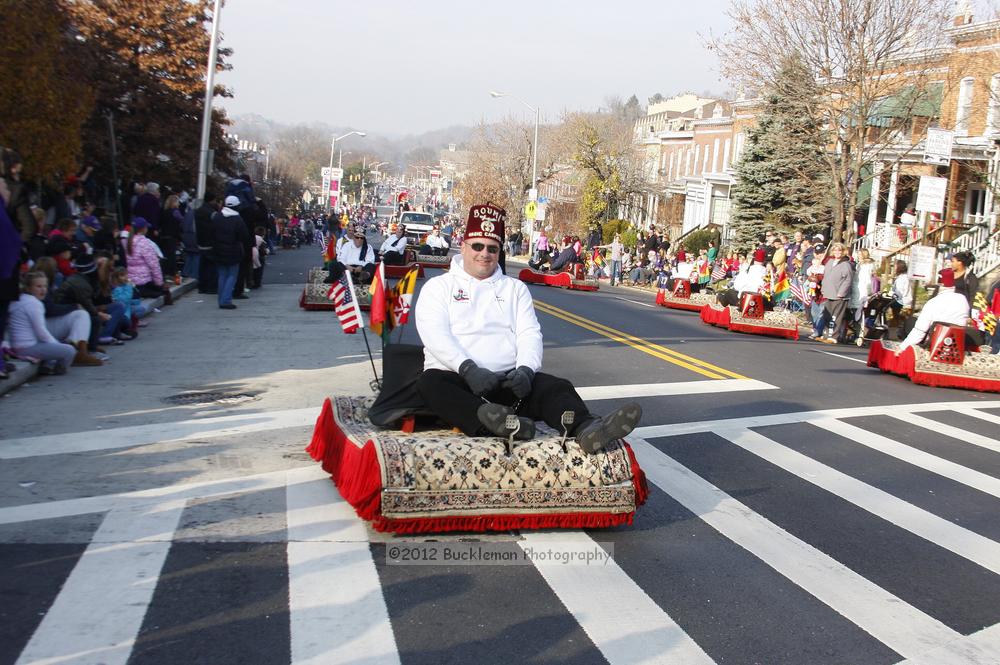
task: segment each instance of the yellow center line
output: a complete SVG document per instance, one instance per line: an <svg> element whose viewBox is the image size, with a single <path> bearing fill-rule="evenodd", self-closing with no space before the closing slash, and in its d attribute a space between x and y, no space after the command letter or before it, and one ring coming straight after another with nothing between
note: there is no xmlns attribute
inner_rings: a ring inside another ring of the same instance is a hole
<svg viewBox="0 0 1000 665"><path fill-rule="evenodd" d="M647 341L624 332L617 330L546 303L535 300L534 305L541 311L611 339L668 362L713 379L731 378L736 379L747 379L747 377L687 355Z"/></svg>

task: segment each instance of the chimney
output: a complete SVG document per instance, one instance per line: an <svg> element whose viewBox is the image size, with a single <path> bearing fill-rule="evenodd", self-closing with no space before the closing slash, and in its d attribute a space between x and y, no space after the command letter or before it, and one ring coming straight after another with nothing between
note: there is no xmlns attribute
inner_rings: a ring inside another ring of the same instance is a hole
<svg viewBox="0 0 1000 665"><path fill-rule="evenodd" d="M955 15L953 21L953 25L957 27L971 24L973 19L971 4L971 0L956 0L955 7Z"/></svg>

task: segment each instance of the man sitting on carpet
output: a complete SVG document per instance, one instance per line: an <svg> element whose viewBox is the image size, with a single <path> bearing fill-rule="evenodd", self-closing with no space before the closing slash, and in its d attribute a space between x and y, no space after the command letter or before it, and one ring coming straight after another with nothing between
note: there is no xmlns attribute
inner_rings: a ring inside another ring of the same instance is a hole
<svg viewBox="0 0 1000 665"><path fill-rule="evenodd" d="M380 250L382 257L382 262L386 265L403 265L405 261L405 252L407 243L404 226L399 224L399 227L393 227L390 234L383 243Z"/></svg>
<svg viewBox="0 0 1000 665"><path fill-rule="evenodd" d="M925 339L935 323L943 323L956 326L966 326L971 308L964 294L956 292L954 273L952 269L948 268L939 271L939 283L940 287L938 293L927 301L909 332L895 352L897 356L910 346L920 345Z"/></svg>
<svg viewBox="0 0 1000 665"><path fill-rule="evenodd" d="M514 438L527 441L535 435L535 420L540 419L557 431L562 431L561 416L568 410L575 416L569 432L587 453L595 453L631 432L641 419L641 406L631 402L603 418L591 414L570 381L540 372L542 360L542 336L528 289L521 281L507 277L498 267L506 212L490 204L473 206L470 213L460 255L453 257L449 272L428 280L420 292L415 315L417 329L425 348L424 370L417 381L417 389L428 408L449 425L460 429L469 436L486 435L506 436L505 421L508 415L517 414L521 426Z"/></svg>
<svg viewBox="0 0 1000 665"><path fill-rule="evenodd" d="M428 254L435 256L447 256L449 248L449 244L441 235L440 229L435 227L427 238L425 244L421 246L421 253Z"/></svg>
<svg viewBox="0 0 1000 665"><path fill-rule="evenodd" d="M346 234L351 240L338 247L337 260L331 264L327 283L335 283L342 276L345 270L349 270L352 274L353 281L358 284L365 284L370 283L375 273L375 261L374 252L367 242L363 230L356 228L349 228Z"/></svg>
<svg viewBox="0 0 1000 665"><path fill-rule="evenodd" d="M717 301L724 306L740 306L740 295L746 292L757 293L763 285L767 269L765 265L766 255L764 249L757 249L753 255L753 262L745 272L741 270L733 280L731 288L717 295Z"/></svg>

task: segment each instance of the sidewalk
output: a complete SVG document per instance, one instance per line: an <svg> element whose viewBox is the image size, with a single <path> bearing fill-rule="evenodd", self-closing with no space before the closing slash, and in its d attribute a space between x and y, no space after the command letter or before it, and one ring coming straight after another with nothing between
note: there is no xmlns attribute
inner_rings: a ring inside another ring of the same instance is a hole
<svg viewBox="0 0 1000 665"><path fill-rule="evenodd" d="M39 365L21 361L13 361L16 367L15 371L10 373L7 380L0 380L0 397L37 376ZM186 278L178 285L172 286L170 290L172 296L175 301L197 287L197 280L190 278ZM153 312L153 308L162 308L165 299L161 296L153 299L142 299L146 312L144 318Z"/></svg>

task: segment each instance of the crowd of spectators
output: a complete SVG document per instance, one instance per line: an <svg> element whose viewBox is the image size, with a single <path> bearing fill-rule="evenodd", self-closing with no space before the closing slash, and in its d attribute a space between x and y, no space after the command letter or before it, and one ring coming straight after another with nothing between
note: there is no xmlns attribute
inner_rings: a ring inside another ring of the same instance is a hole
<svg viewBox="0 0 1000 665"><path fill-rule="evenodd" d="M0 334L3 356L0 379L5 379L13 369L12 359L35 363L42 374L63 374L72 366L101 366L111 358L108 347L122 345L138 337L148 311L143 299L161 299L164 306L172 305L171 287L186 277L197 279L200 292L218 294L221 309L235 309L232 299L247 299L247 291L262 286L265 258L277 236L274 221L245 174L228 182L224 199L208 193L197 209L187 191L170 189L155 182L134 183L110 210L98 206L90 167L64 180L60 193L48 200L23 179L23 161L14 150L0 148Z"/></svg>

